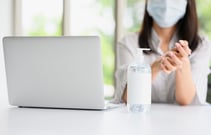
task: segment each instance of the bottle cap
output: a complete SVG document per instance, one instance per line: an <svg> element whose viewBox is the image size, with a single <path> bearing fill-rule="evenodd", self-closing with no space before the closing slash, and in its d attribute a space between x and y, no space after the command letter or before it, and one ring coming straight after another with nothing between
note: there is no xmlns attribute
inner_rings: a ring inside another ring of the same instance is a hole
<svg viewBox="0 0 211 135"><path fill-rule="evenodd" d="M143 52L144 50L148 50L149 51L151 49L147 48L137 48L137 58L140 62L143 61L144 61L144 57Z"/></svg>

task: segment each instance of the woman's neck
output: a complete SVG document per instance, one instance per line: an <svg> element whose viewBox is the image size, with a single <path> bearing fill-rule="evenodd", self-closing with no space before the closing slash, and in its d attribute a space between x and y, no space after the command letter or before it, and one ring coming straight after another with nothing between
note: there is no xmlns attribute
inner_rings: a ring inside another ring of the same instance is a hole
<svg viewBox="0 0 211 135"><path fill-rule="evenodd" d="M153 23L153 27L157 34L161 42L165 43L169 43L172 38L172 37L174 34L176 30L176 25L169 28L162 28L155 23Z"/></svg>

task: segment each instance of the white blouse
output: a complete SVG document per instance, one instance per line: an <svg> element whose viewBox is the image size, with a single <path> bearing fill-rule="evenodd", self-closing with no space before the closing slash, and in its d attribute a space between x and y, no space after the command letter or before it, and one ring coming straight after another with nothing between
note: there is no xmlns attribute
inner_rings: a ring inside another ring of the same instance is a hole
<svg viewBox="0 0 211 135"><path fill-rule="evenodd" d="M198 47L189 57L191 65L192 76L196 89L196 94L191 104L206 104L207 87L208 79L208 74L210 73L209 64L211 60L211 44L206 37L201 37L202 41L198 46ZM127 68L130 63L134 60L137 48L139 47L138 42L138 33L131 33L123 38L117 45L117 69L115 74L116 80L116 89L114 97L113 102L118 103L122 103L122 96L127 83ZM176 103L175 94L175 72L168 74L161 71L156 77L156 78L152 83L152 102L161 103ZM149 55L144 54L145 58L145 62L151 65L155 60L163 54L163 53L159 46L160 41L156 32L152 29L152 46L150 46L155 52ZM169 50L175 47L175 43L179 40L175 34L171 40L169 46Z"/></svg>

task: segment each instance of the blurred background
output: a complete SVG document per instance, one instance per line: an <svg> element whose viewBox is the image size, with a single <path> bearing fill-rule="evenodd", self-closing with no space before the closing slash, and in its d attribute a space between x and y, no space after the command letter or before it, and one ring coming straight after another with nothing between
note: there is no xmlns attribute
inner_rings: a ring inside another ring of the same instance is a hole
<svg viewBox="0 0 211 135"><path fill-rule="evenodd" d="M43 36L53 36L72 35L76 36L81 35L97 35L101 37L103 60L104 81L105 87L105 98L109 99L113 96L114 90L114 81L115 59L115 49L117 41L121 39L126 33L132 32L139 31L143 17L144 10L145 0L17 0L15 1L11 0L5 3L1 0L1 5L7 5L0 11L2 12L0 17L5 15L3 12L8 11L8 15L10 15L9 20L11 23L9 32L1 32L1 37L6 35ZM200 33L207 35L208 38L211 39L211 14L210 16L211 8L211 4L210 0L197 0L197 5L198 15L200 22ZM4 69L3 64L1 64L1 74L1 88L5 88ZM209 90L208 95L208 101L211 102L211 90ZM12 7L13 11L6 9ZM5 29L3 25L0 25L2 29ZM1 55L1 61L3 61L3 57ZM211 84L211 75L210 77L209 81ZM211 89L211 85L208 85L210 89Z"/></svg>

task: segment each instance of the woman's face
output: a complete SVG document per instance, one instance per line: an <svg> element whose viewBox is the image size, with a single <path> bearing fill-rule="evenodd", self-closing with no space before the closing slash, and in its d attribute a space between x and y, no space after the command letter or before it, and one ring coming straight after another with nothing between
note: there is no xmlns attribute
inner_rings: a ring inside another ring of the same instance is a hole
<svg viewBox="0 0 211 135"><path fill-rule="evenodd" d="M182 18L183 18L186 12L187 2L187 0L147 0L147 11L149 14L158 25L163 28L168 28L173 26Z"/></svg>

